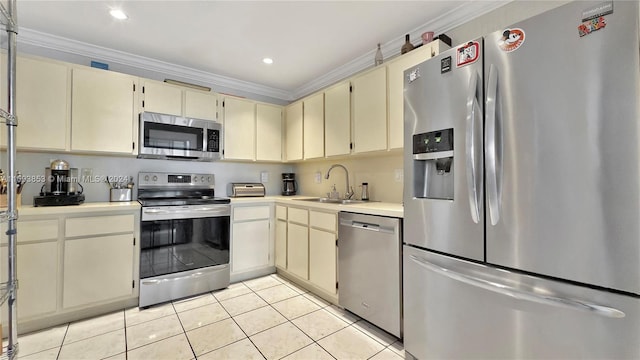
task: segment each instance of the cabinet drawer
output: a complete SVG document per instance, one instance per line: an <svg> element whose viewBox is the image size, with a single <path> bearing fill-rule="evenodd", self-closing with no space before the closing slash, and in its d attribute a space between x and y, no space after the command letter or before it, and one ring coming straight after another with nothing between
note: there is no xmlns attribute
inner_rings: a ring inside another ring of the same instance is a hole
<svg viewBox="0 0 640 360"><path fill-rule="evenodd" d="M288 210L288 220L292 222L295 222L301 224L307 225L308 223L308 210L304 209L293 208L289 207Z"/></svg>
<svg viewBox="0 0 640 360"><path fill-rule="evenodd" d="M254 207L240 207L234 208L233 215L233 220L236 221L250 220L261 219L268 219L270 216L270 211L269 206L258 206Z"/></svg>
<svg viewBox="0 0 640 360"><path fill-rule="evenodd" d="M332 232L336 232L337 226L337 221L336 217L337 217L335 213L329 213L313 211L310 211L309 218L310 226Z"/></svg>
<svg viewBox="0 0 640 360"><path fill-rule="evenodd" d="M18 229L18 243L23 243L28 242L52 239L54 240L58 238L58 219L52 219L50 220L18 221L17 227ZM4 235L7 230L7 224L3 223L0 229L3 235ZM1 244L7 244L7 236L1 236Z"/></svg>
<svg viewBox="0 0 640 360"><path fill-rule="evenodd" d="M134 214L125 214L127 215L104 216L88 217L70 218L66 219L65 228L65 237L87 236L114 233L134 232Z"/></svg>
<svg viewBox="0 0 640 360"><path fill-rule="evenodd" d="M285 206L276 205L276 218L278 219L287 220L287 207Z"/></svg>

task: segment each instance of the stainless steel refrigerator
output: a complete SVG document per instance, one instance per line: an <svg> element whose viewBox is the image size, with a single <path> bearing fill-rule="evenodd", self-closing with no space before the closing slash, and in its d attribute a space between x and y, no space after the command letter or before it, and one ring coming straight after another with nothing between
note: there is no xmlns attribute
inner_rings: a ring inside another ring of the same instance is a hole
<svg viewBox="0 0 640 360"><path fill-rule="evenodd" d="M404 343L406 352L420 359L483 358L607 358L640 359L640 27L638 2L576 1L463 44L405 71L405 170L403 271L404 311Z"/></svg>

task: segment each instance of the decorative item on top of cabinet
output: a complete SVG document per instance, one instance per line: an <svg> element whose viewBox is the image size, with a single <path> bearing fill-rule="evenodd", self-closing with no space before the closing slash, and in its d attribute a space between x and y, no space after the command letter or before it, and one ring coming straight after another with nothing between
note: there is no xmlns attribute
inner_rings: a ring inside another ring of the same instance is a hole
<svg viewBox="0 0 640 360"><path fill-rule="evenodd" d="M404 54L414 49L415 48L413 44L410 41L410 36L411 35L407 34L405 36L405 42L401 48L401 54Z"/></svg>
<svg viewBox="0 0 640 360"><path fill-rule="evenodd" d="M382 64L383 62L383 55L381 51L381 46L379 42L377 45L377 48L374 59L374 65L377 66Z"/></svg>

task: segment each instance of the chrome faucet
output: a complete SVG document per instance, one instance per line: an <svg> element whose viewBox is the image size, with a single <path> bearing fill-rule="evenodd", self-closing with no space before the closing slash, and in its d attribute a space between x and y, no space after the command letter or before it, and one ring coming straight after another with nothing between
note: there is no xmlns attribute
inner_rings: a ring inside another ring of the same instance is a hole
<svg viewBox="0 0 640 360"><path fill-rule="evenodd" d="M346 167L340 164L333 164L329 169L326 174L325 179L329 179L330 173L332 169L336 167L340 167L344 169L346 176L346 188L345 192L344 199L350 199L354 196L354 192L352 187L350 187L349 182L349 176L348 171Z"/></svg>

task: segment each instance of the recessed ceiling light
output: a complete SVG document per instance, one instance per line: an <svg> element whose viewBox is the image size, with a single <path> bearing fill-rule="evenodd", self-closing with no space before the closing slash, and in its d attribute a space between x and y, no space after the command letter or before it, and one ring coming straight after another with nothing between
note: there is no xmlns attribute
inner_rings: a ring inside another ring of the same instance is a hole
<svg viewBox="0 0 640 360"><path fill-rule="evenodd" d="M273 63L273 59L269 58L264 58L262 61L266 64L271 64Z"/></svg>
<svg viewBox="0 0 640 360"><path fill-rule="evenodd" d="M122 10L118 9L114 9L110 10L110 15L119 20L126 20L128 17Z"/></svg>

